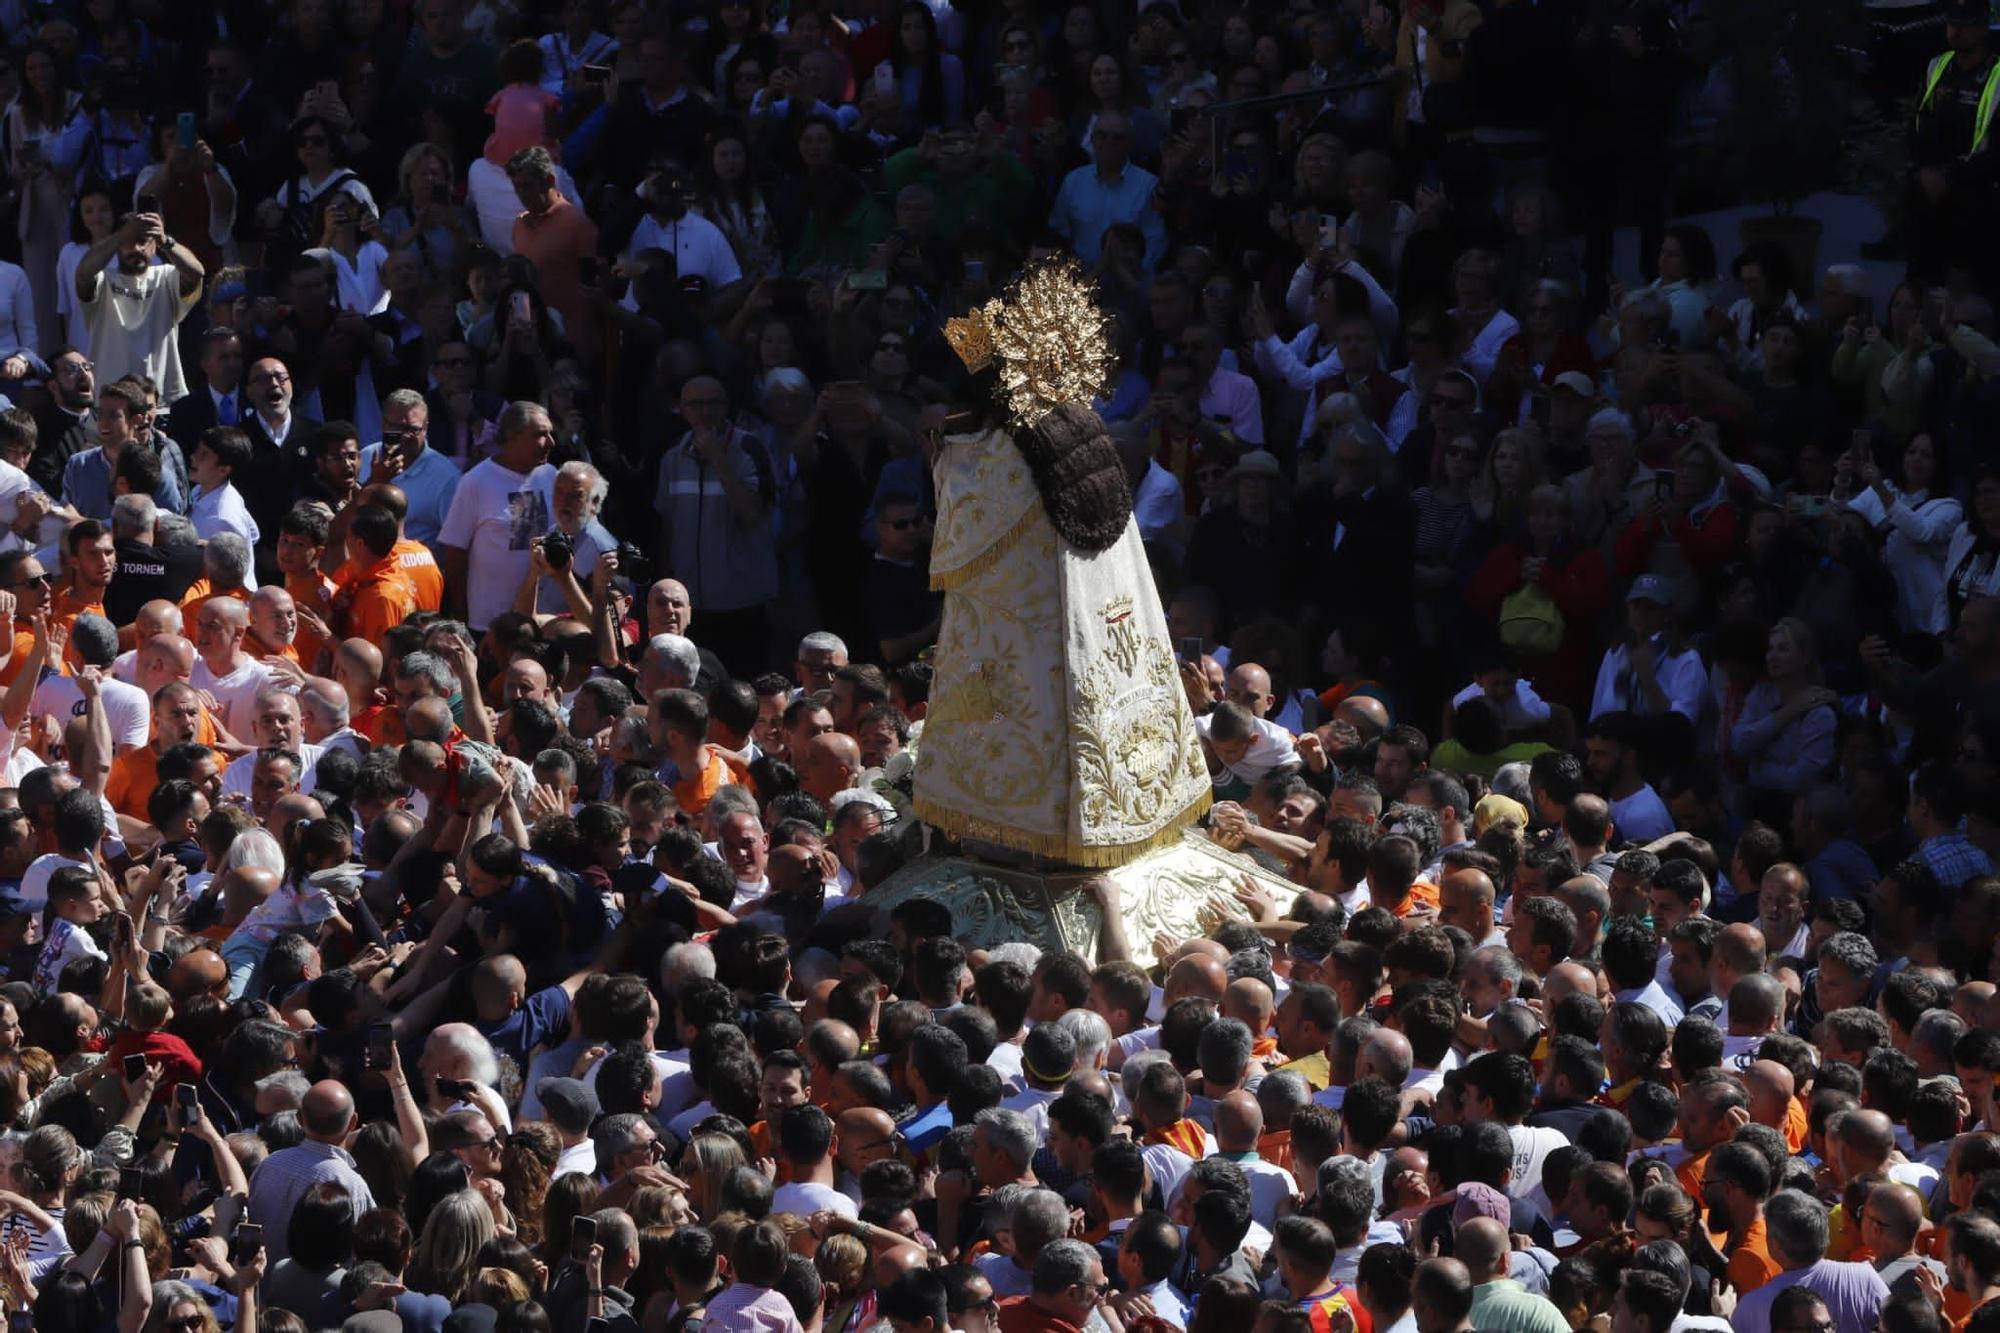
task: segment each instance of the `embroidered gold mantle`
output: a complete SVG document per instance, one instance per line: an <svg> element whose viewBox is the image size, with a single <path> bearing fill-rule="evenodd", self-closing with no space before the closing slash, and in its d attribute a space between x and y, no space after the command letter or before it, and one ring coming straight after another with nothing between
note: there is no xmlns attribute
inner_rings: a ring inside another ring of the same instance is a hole
<svg viewBox="0 0 2000 1333"><path fill-rule="evenodd" d="M947 438L936 465L938 523L931 565L933 586L946 593L931 700L914 779L915 813L948 832L1089 866L1119 866L1172 839L1206 810L1212 790L1178 675L1163 614L1135 523L1109 549L1090 556L1061 541L1044 512L1027 465L1004 432Z"/></svg>

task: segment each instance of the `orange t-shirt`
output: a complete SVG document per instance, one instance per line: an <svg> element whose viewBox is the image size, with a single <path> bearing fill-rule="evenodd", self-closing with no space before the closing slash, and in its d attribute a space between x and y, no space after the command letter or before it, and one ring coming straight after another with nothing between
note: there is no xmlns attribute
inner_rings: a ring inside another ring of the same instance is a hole
<svg viewBox="0 0 2000 1333"><path fill-rule="evenodd" d="M400 745L406 738L401 715L393 706L386 704L375 704L352 717L349 724L352 729L366 738L375 746Z"/></svg>
<svg viewBox="0 0 2000 1333"><path fill-rule="evenodd" d="M1696 1156L1692 1156L1682 1162L1676 1170L1676 1181L1691 1198L1698 1199L1704 1198L1702 1190L1709 1153L1704 1152ZM1762 1224L1760 1219L1757 1227L1761 1228Z"/></svg>
<svg viewBox="0 0 2000 1333"><path fill-rule="evenodd" d="M1765 1219L1760 1215L1751 1223L1742 1242L1732 1250L1726 1269L1727 1280L1739 1297L1764 1285L1783 1270L1768 1250Z"/></svg>
<svg viewBox="0 0 2000 1333"><path fill-rule="evenodd" d="M708 761L701 772L676 782L671 789L681 808L696 816L701 814L720 786L731 783L752 786L747 765L740 759L716 746L708 745L706 749Z"/></svg>
<svg viewBox="0 0 2000 1333"><path fill-rule="evenodd" d="M309 610L333 627L337 623L332 607L334 584L315 569L305 575L286 575L284 587L300 608ZM293 642L299 661L310 666L317 663L321 650L328 642L301 621Z"/></svg>
<svg viewBox="0 0 2000 1333"><path fill-rule="evenodd" d="M397 541L390 554L414 589L417 610L435 612L443 606L444 582L442 571L431 551L422 543L403 537ZM354 585L370 567L367 563L351 559L337 571L334 580L337 587L343 591Z"/></svg>
<svg viewBox="0 0 2000 1333"><path fill-rule="evenodd" d="M1798 1097L1792 1096L1786 1109L1784 1123L1781 1127L1789 1152L1796 1154L1805 1146L1809 1137L1809 1122L1807 1110Z"/></svg>
<svg viewBox="0 0 2000 1333"><path fill-rule="evenodd" d="M120 753L113 760L105 791L105 797L117 812L143 822L149 821L148 800L159 783L158 756L150 743Z"/></svg>
<svg viewBox="0 0 2000 1333"><path fill-rule="evenodd" d="M418 606L417 592L394 550L389 554L365 569L349 587L346 636L374 643L381 643L389 629L402 623Z"/></svg>
<svg viewBox="0 0 2000 1333"><path fill-rule="evenodd" d="M106 615L102 599L91 599L75 594L69 587L54 590L50 599L50 617L52 626L59 625L66 631L73 628L75 620L82 614ZM74 643L66 646L59 668L62 674L69 675L81 664L77 657Z"/></svg>
<svg viewBox="0 0 2000 1333"><path fill-rule="evenodd" d="M19 674L34 646L34 634L32 629L23 628L23 622L16 620L14 629L12 653L4 667L0 667L0 689L10 684Z"/></svg>
<svg viewBox="0 0 2000 1333"><path fill-rule="evenodd" d="M1440 905L1440 891L1438 885L1425 881L1419 880L1414 882L1409 893L1401 904L1389 909L1395 917L1401 918L1420 911L1436 911Z"/></svg>
<svg viewBox="0 0 2000 1333"><path fill-rule="evenodd" d="M225 592L215 592L208 577L204 575L193 582L183 597L180 604L183 612L184 621L193 619L198 615L202 605L214 597L232 598L248 604L251 599L251 593L240 586Z"/></svg>

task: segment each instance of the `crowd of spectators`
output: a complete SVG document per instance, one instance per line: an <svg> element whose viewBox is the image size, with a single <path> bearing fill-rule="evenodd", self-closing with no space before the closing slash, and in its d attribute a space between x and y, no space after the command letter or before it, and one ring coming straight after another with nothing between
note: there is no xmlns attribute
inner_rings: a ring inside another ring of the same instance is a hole
<svg viewBox="0 0 2000 1333"><path fill-rule="evenodd" d="M651 1333L2000 1333L2000 469L2000 338L1981 259L1994 64L1982 2L1947 0L1943 58L1910 76L1908 275L1885 299L1855 258L1751 243L1724 264L1708 227L1667 223L1670 193L1700 174L1713 16L1697 0L1140 0L1138 5L907 0L0 0L0 621L0 1253L10 1330ZM1082 882L1104 929L1089 953L967 935L938 900L875 896L922 848L909 783L932 685L931 451L964 375L940 330L1044 255L1074 255L1111 315L1120 362L1099 410L1122 453L1216 791L1201 833L1263 870L1215 888L1204 936L1131 940L1116 878ZM1623 224L1640 234L1638 271L1612 271Z"/></svg>

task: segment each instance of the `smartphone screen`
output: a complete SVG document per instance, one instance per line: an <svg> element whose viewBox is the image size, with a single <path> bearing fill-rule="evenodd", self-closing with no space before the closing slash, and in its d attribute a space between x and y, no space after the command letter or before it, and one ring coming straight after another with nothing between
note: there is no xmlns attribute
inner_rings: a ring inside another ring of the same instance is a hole
<svg viewBox="0 0 2000 1333"><path fill-rule="evenodd" d="M179 146L185 150L193 150L196 145L196 120L193 112L181 112L177 118L177 138Z"/></svg>
<svg viewBox="0 0 2000 1333"><path fill-rule="evenodd" d="M371 1024L368 1030L365 1057L365 1068L380 1070L390 1068L393 1056L393 1029L389 1023Z"/></svg>
<svg viewBox="0 0 2000 1333"><path fill-rule="evenodd" d="M177 1086L175 1099L182 1127L187 1128L199 1123L201 1119L201 1111L196 1088L192 1083L183 1083Z"/></svg>
<svg viewBox="0 0 2000 1333"><path fill-rule="evenodd" d="M125 1081L130 1082L137 1082L145 1077L147 1070L147 1063L145 1057L141 1054L127 1054L123 1060L123 1069Z"/></svg>
<svg viewBox="0 0 2000 1333"><path fill-rule="evenodd" d="M144 1174L139 1168L127 1167L120 1170L116 1197L121 1200L136 1200L140 1197L144 1184Z"/></svg>
<svg viewBox="0 0 2000 1333"><path fill-rule="evenodd" d="M596 1242L597 1225L593 1217L580 1216L573 1219L570 1249L571 1259L580 1264L587 1261L590 1250Z"/></svg>
<svg viewBox="0 0 2000 1333"><path fill-rule="evenodd" d="M148 193L142 193L135 196L134 211L140 214L159 214L161 207L159 199L156 195Z"/></svg>
<svg viewBox="0 0 2000 1333"><path fill-rule="evenodd" d="M249 1262L262 1247L263 1228L260 1224L245 1222L236 1227L232 1241L232 1263L239 1266Z"/></svg>
<svg viewBox="0 0 2000 1333"><path fill-rule="evenodd" d="M1196 637L1187 637L1180 640L1180 657L1185 662L1199 664L1203 656L1203 641Z"/></svg>

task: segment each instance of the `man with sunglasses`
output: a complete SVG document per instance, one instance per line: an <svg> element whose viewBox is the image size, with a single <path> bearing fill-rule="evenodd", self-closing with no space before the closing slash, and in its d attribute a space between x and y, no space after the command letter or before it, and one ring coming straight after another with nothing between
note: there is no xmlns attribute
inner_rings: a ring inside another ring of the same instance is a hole
<svg viewBox="0 0 2000 1333"><path fill-rule="evenodd" d="M1044 1245L1034 1260L1031 1294L1002 1301L997 1325L1000 1333L1071 1333L1088 1325L1109 1289L1101 1258L1095 1247L1074 1239L1060 1239Z"/></svg>
<svg viewBox="0 0 2000 1333"><path fill-rule="evenodd" d="M9 654L0 667L0 686L9 685L20 672L34 646L33 618L48 605L53 581L33 551L17 551L0 555L0 612L11 613L13 628Z"/></svg>
<svg viewBox="0 0 2000 1333"><path fill-rule="evenodd" d="M931 532L930 520L916 496L895 492L880 499L875 506L876 550L867 571L867 601L871 622L871 635L879 645L882 663L893 666L911 659L937 638L943 597L930 589L925 555Z"/></svg>

